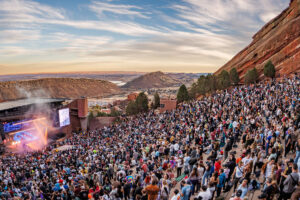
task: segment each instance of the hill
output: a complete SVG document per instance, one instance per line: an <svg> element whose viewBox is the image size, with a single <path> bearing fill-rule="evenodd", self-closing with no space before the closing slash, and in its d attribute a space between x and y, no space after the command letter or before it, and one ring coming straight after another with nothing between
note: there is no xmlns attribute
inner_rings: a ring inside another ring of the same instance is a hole
<svg viewBox="0 0 300 200"><path fill-rule="evenodd" d="M279 76L288 75L300 71L300 0L291 0L289 7L286 9L278 16L273 19L268 23L258 32L253 36L253 40L250 45L249 45L235 56L227 63L214 73L219 74L223 69L228 71L232 68L236 67L239 74L242 80L247 70L256 67L260 75L260 79L264 78L263 73L263 67L270 59L275 66L277 75Z"/></svg>
<svg viewBox="0 0 300 200"><path fill-rule="evenodd" d="M14 81L0 82L0 101L7 100L12 100L22 98L38 97L59 98L77 98L82 96L89 97L101 97L113 94L119 93L121 89L114 84L110 82L101 80L87 79L79 78L81 79L65 78L45 78L45 79Z"/></svg>
<svg viewBox="0 0 300 200"><path fill-rule="evenodd" d="M123 88L136 89L144 89L157 88L161 88L168 87L177 86L181 84L181 82L177 80L162 72L159 71L157 72L148 73L130 81L123 86Z"/></svg>
<svg viewBox="0 0 300 200"><path fill-rule="evenodd" d="M115 72L111 71L113 72L79 72L59 73L47 73L27 74L18 74L0 75L0 81L10 81L31 80L36 79L53 78L77 78L75 79L82 78L95 79L113 81L118 81L127 82L136 78L145 73L137 72Z"/></svg>

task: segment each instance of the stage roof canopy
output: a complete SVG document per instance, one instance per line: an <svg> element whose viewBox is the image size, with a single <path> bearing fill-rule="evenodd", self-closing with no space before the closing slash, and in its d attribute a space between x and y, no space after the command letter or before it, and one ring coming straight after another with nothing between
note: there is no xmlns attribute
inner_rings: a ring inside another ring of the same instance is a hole
<svg viewBox="0 0 300 200"><path fill-rule="evenodd" d="M27 99L22 99L11 101L1 102L0 105L0 111L8 110L11 109L19 107L27 106L37 104L46 104L50 103L63 102L67 100L68 99L64 99L42 98L31 98Z"/></svg>

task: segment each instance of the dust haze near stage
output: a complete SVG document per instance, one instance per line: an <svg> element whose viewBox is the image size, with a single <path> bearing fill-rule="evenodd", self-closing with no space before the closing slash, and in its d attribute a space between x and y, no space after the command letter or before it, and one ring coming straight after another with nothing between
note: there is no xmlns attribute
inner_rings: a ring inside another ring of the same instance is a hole
<svg viewBox="0 0 300 200"><path fill-rule="evenodd" d="M46 117L40 117L35 119L22 121L17 123L12 124L12 126L16 126L21 125L23 129L12 132L8 134L13 138L11 143L7 145L8 149L13 152L23 153L26 152L33 151L37 151L41 150L47 146L48 142L48 131L52 129L51 123L47 119Z"/></svg>

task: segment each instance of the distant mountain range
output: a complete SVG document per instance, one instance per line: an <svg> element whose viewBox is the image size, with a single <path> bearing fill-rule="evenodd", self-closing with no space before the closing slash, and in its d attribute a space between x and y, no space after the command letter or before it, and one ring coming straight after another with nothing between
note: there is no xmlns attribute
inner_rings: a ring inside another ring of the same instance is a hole
<svg viewBox="0 0 300 200"><path fill-rule="evenodd" d="M135 78L141 75L145 74L146 73L134 72L73 72L71 73L50 73L32 74L28 74L4 75L0 75L0 81L13 81L26 80L30 80L46 78L86 78L102 80L115 81L121 81L126 82Z"/></svg>
<svg viewBox="0 0 300 200"><path fill-rule="evenodd" d="M163 73L164 72L159 71L157 72L148 73L132 80L128 82L123 86L122 85L123 88L134 89L142 89L159 88L163 88L167 87L178 86L183 83L181 81L174 78L171 75Z"/></svg>
<svg viewBox="0 0 300 200"><path fill-rule="evenodd" d="M86 78L100 80L105 80L110 81L117 84L117 85L121 86L128 82L141 76L147 74L144 72L132 72L112 71L110 72L81 72L59 73L50 73L32 74L0 75L0 82L7 81L33 80L37 79L52 78ZM167 75L174 79L175 79L183 83L187 84L198 78L201 74L202 73L164 73Z"/></svg>
<svg viewBox="0 0 300 200"><path fill-rule="evenodd" d="M78 79L68 78L43 78L45 79L13 81L0 82L0 101L15 100L15 99L26 98L38 97L47 98L79 98L83 96L88 97L95 97L99 98L114 94L118 94L120 92L120 88L116 85L108 81L91 79L86 79L82 78Z"/></svg>
<svg viewBox="0 0 300 200"><path fill-rule="evenodd" d="M155 72L151 73L127 72L88 72L86 73L56 73L34 74L6 75L0 75L0 101L15 100L15 99L36 97L53 98L78 98L82 96L93 98L100 98L116 94L120 94L123 90L133 90L170 87L178 86L182 84L190 84L202 74L184 73L171 73Z"/></svg>

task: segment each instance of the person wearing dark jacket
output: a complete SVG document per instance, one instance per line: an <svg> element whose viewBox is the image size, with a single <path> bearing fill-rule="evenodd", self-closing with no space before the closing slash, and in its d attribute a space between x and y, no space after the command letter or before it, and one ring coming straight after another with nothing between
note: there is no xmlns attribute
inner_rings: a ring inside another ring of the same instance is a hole
<svg viewBox="0 0 300 200"><path fill-rule="evenodd" d="M263 198L267 200L272 200L274 196L278 191L278 188L276 182L272 182L272 179L270 178L268 178L266 182L267 187L262 191L262 193L259 198L261 197L265 197Z"/></svg>
<svg viewBox="0 0 300 200"><path fill-rule="evenodd" d="M232 144L230 139L227 139L226 146L225 144L224 151L224 160L226 160L228 156L229 151L232 149Z"/></svg>
<svg viewBox="0 0 300 200"><path fill-rule="evenodd" d="M295 189L295 187L299 184L299 180L298 167L296 164L293 164L292 173L288 175L286 179L284 181L283 185L284 185L283 189L280 194L279 199L280 200L284 199L285 200L289 199L293 193Z"/></svg>

